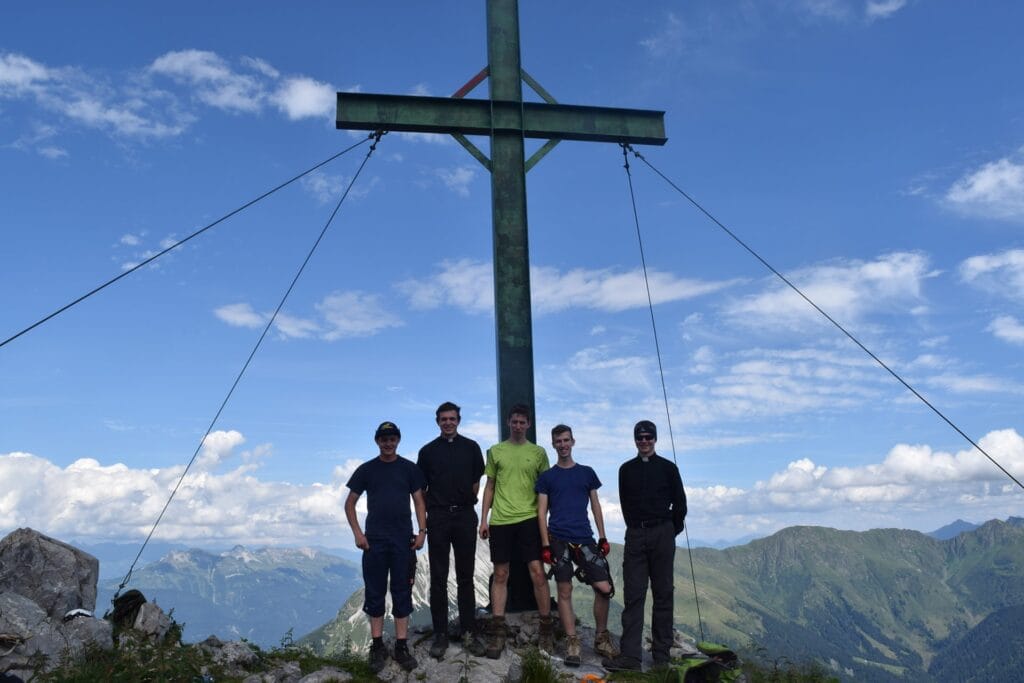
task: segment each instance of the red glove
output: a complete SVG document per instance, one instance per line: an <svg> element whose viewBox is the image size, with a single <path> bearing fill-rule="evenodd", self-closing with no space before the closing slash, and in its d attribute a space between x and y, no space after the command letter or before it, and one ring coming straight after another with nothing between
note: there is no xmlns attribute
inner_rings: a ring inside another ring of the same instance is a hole
<svg viewBox="0 0 1024 683"><path fill-rule="evenodd" d="M553 558L552 551L550 546L543 546L541 550L541 559L544 564L553 564Z"/></svg>
<svg viewBox="0 0 1024 683"><path fill-rule="evenodd" d="M607 557L610 552L610 544L606 538L603 537L598 540L598 546L600 553L603 557Z"/></svg>

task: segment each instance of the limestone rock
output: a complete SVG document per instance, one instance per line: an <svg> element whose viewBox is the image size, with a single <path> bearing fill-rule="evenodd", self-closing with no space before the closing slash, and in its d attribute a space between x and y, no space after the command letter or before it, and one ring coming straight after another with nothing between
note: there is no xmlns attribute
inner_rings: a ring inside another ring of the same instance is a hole
<svg viewBox="0 0 1024 683"><path fill-rule="evenodd" d="M96 558L72 546L27 528L20 528L0 540L0 592L11 591L30 599L43 609L51 619L60 620L70 611L76 609L95 611L99 563Z"/></svg>
<svg viewBox="0 0 1024 683"><path fill-rule="evenodd" d="M306 675L300 679L299 683L346 683L352 679L352 674L332 667L328 667Z"/></svg>
<svg viewBox="0 0 1024 683"><path fill-rule="evenodd" d="M172 621L155 602L146 602L140 606L132 627L145 635L154 642L162 642L170 629Z"/></svg>
<svg viewBox="0 0 1024 683"><path fill-rule="evenodd" d="M113 646L111 625L105 621L86 616L74 618L66 622L51 620L43 609L33 601L16 592L0 592L0 669L25 680L31 678L35 665L39 663L44 671L54 669L64 657L79 658L90 645L109 649Z"/></svg>

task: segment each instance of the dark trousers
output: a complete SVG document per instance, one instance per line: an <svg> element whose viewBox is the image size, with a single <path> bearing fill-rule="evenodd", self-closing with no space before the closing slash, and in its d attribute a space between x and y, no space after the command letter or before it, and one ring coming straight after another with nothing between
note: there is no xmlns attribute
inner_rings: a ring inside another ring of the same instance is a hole
<svg viewBox="0 0 1024 683"><path fill-rule="evenodd" d="M448 596L448 582L450 559L450 551L454 551L459 619L463 633L473 629L476 609L475 598L474 573L478 516L473 506L463 506L453 510L446 508L428 508L428 554L430 569L430 604L434 633L447 633L449 601Z"/></svg>
<svg viewBox="0 0 1024 683"><path fill-rule="evenodd" d="M655 663L666 663L670 660L669 651L673 641L673 612L675 537L672 523L667 521L649 528L630 527L626 529L623 559L623 593L622 632L620 647L623 656L642 661L641 649L646 595L649 584L652 594L652 654Z"/></svg>

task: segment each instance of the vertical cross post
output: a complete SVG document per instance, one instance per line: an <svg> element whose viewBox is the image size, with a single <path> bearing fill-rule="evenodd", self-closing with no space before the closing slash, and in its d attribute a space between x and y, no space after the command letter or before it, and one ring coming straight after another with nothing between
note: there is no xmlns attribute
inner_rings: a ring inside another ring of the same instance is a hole
<svg viewBox="0 0 1024 683"><path fill-rule="evenodd" d="M493 257L499 421L502 439L507 438L507 413L514 404L522 403L530 407L532 423L529 438L536 443L532 324L527 219L525 160L522 111L520 106L518 130L492 130L490 137L493 241ZM522 96L518 10L518 0L487 0L487 23L490 100L522 103Z"/></svg>

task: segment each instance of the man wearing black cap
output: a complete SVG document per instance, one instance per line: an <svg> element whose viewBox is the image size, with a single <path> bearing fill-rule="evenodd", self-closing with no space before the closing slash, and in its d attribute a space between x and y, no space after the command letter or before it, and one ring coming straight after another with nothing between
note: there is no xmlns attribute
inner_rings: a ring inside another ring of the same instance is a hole
<svg viewBox="0 0 1024 683"><path fill-rule="evenodd" d="M438 437L420 449L417 462L426 480L425 495L429 529L427 538L430 573L430 604L434 633L429 655L439 659L443 658L448 646L448 615L449 611L448 584L450 553L454 552L458 611L461 634L467 639L467 647L474 655L483 656L485 647L475 625L475 587L474 582L477 518L475 507L484 465L482 451L476 442L459 434L457 430L461 420L460 406L446 401L438 407L435 414L440 433Z"/></svg>
<svg viewBox="0 0 1024 683"><path fill-rule="evenodd" d="M634 436L638 455L624 463L619 470L619 497L626 528L623 562L623 593L622 632L619 656L602 662L610 670L641 670L642 662L641 644L646 593L649 583L652 594L652 655L655 666L667 666L670 660L669 650L673 641L673 571L675 551L675 536L683 531L687 509L685 493L677 466L672 462L656 454L657 428L653 422L644 419L634 426Z"/></svg>
<svg viewBox="0 0 1024 683"><path fill-rule="evenodd" d="M419 665L407 646L408 615L413 611L411 592L413 577L409 576L410 554L423 547L426 531L426 521L423 490L425 483L423 475L416 464L398 455L397 448L402 433L393 422L382 422L373 437L379 448L379 456L360 465L346 484L350 491L345 503L345 512L357 547L363 550L362 569L364 584L364 610L370 618L372 642L369 655L371 669L377 674L387 663L388 653L383 641L383 626L385 606L385 593L390 589L396 636L394 659L408 672ZM356 511L356 503L363 492L367 493L366 533L361 530ZM413 537L409 503L411 495L420 531Z"/></svg>

